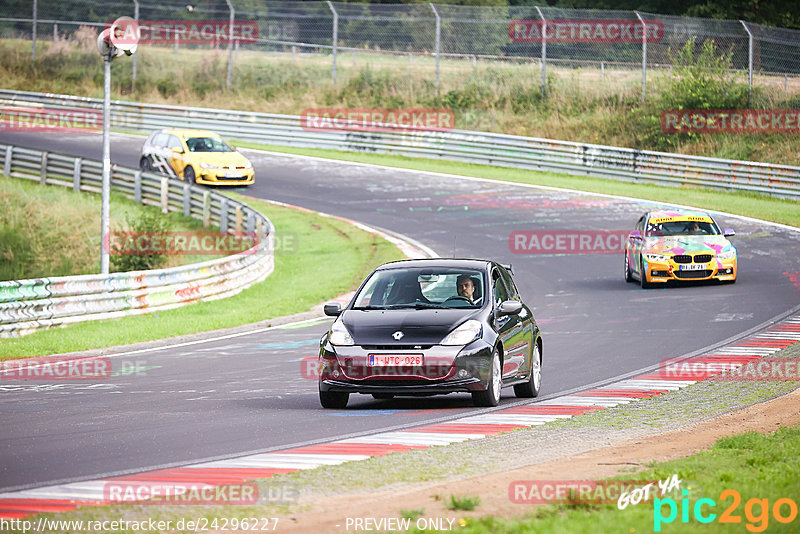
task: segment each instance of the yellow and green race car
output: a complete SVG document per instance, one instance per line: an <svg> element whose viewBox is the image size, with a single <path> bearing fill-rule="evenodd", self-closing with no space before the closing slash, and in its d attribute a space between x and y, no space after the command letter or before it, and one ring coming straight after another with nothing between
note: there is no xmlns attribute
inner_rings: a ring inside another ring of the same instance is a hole
<svg viewBox="0 0 800 534"><path fill-rule="evenodd" d="M625 280L630 283L637 279L644 289L676 280L716 280L735 283L737 275L737 250L727 238L736 234L732 229L721 230L712 217L706 212L684 210L660 210L647 212L638 220L625 245Z"/></svg>

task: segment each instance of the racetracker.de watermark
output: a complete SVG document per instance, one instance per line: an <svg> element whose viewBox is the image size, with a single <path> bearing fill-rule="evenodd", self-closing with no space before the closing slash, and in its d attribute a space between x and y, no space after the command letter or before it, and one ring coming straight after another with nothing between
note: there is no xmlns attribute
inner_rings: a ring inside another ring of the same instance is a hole
<svg viewBox="0 0 800 534"><path fill-rule="evenodd" d="M111 255L125 256L158 255L225 255L241 253L248 254L254 253L259 242L258 235L254 232L173 231L163 232L140 232L126 231L124 232L110 232L104 245L105 250Z"/></svg>
<svg viewBox="0 0 800 534"><path fill-rule="evenodd" d="M659 375L666 379L675 380L701 380L711 377L717 377L722 380L739 381L800 381L800 358L762 358L754 359L743 356L740 361L736 361L736 356L724 356L716 357L710 356L684 360L676 359L666 359L662 361L659 371Z"/></svg>
<svg viewBox="0 0 800 534"><path fill-rule="evenodd" d="M800 109L777 109L757 110L745 109L735 110L666 110L661 113L660 118L661 129L665 133L800 133Z"/></svg>
<svg viewBox="0 0 800 534"><path fill-rule="evenodd" d="M106 483L103 487L103 497L107 502L122 504L175 505L253 505L259 503L259 492L258 485L254 482L243 482L239 484L225 485L211 485L197 482L175 483L156 483L141 481L116 481Z"/></svg>
<svg viewBox="0 0 800 534"><path fill-rule="evenodd" d="M633 19L561 19L544 21L537 19L516 19L509 23L508 34L512 42L519 43L601 43L642 43L647 27L647 43L660 42L663 38L663 23L658 20L644 20L645 27L640 20Z"/></svg>
<svg viewBox="0 0 800 534"><path fill-rule="evenodd" d="M639 500L649 500L655 495L655 491L646 491L655 486L655 481L621 480L517 480L509 484L508 493L509 499L516 504L575 503L617 503L621 497L638 491L642 495L636 494Z"/></svg>
<svg viewBox="0 0 800 534"><path fill-rule="evenodd" d="M536 231L522 230L515 230L510 233L508 239L508 247L511 252L517 254L592 254L623 253L630 232L626 230L540 230Z"/></svg>
<svg viewBox="0 0 800 534"><path fill-rule="evenodd" d="M112 363L108 357L80 357L45 356L41 357L0 361L0 380L89 380L108 379L112 374Z"/></svg>
<svg viewBox="0 0 800 534"><path fill-rule="evenodd" d="M19 107L8 106L0 108L0 132L46 132L69 133L84 133L88 131L99 131L102 127L102 110L97 110L77 108Z"/></svg>
<svg viewBox="0 0 800 534"><path fill-rule="evenodd" d="M173 44L177 42L184 44L220 44L237 43L244 44L255 43L258 39L258 21L244 20L234 20L232 24L229 20L141 20L137 21L128 18L120 21L109 22L105 26L114 30L113 40L114 44Z"/></svg>
<svg viewBox="0 0 800 534"><path fill-rule="evenodd" d="M302 111L300 117L301 128L308 131L351 131L374 132L423 131L445 131L452 130L455 126L455 114L451 109L435 108L399 108L395 109L377 108L310 108Z"/></svg>

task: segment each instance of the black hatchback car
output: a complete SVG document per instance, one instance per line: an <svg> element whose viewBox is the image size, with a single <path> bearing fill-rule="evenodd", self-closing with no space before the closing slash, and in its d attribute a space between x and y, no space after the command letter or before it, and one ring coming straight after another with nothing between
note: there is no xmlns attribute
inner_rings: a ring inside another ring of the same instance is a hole
<svg viewBox="0 0 800 534"><path fill-rule="evenodd" d="M501 387L513 385L517 397L534 397L538 395L541 383L542 343L541 335L530 309L524 304L513 281L510 269L492 261L459 259L424 259L393 262L381 266L368 276L344 310L337 303L325 304L325 314L338 317L321 340L319 356L319 397L324 408L344 408L351 393L370 394L379 400L398 396L424 396L457 392L470 392L477 406L495 406L499 403Z"/></svg>

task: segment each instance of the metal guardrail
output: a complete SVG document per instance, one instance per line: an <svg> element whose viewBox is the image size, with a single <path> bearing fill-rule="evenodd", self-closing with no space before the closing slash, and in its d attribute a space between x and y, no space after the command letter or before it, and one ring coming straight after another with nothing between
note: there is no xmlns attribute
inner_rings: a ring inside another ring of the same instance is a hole
<svg viewBox="0 0 800 534"><path fill-rule="evenodd" d="M176 126L210 129L230 138L273 145L329 149L430 158L605 178L623 181L673 186L695 186L715 189L748 191L800 200L800 167L685 155L529 137L461 130L441 131L404 130L393 132L340 131L330 132L304 129L298 116L113 101L111 126L118 130L148 133L156 129ZM101 109L102 100L75 96L0 90L0 105L17 105Z"/></svg>
<svg viewBox="0 0 800 534"><path fill-rule="evenodd" d="M183 215L203 220L205 226L219 225L221 232L236 231L255 232L257 245L240 253L195 264L163 269L114 273L107 275L83 275L0 282L0 337L16 337L41 329L84 321L113 318L169 309L196 302L228 297L266 278L274 269L274 229L270 220L245 204L213 191L156 174L114 165L112 169L111 187L133 198L136 202L160 206L163 212L182 211ZM102 162L7 145L0 145L0 165L4 176L33 180L45 185L72 187L75 191L100 192Z"/></svg>

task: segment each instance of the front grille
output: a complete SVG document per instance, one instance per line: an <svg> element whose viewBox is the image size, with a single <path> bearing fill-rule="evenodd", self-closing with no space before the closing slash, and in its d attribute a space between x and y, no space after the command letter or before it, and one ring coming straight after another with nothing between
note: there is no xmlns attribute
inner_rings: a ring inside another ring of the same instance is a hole
<svg viewBox="0 0 800 534"><path fill-rule="evenodd" d="M692 257L689 255L675 255L672 260L676 263L683 264L687 264L692 262Z"/></svg>
<svg viewBox="0 0 800 534"><path fill-rule="evenodd" d="M375 350L398 351L403 351L405 350L412 351L429 350L433 345L362 345L362 349L370 351Z"/></svg>
<svg viewBox="0 0 800 534"><path fill-rule="evenodd" d="M707 263L712 260L713 255L707 254L699 254L694 256L694 262L697 263Z"/></svg>
<svg viewBox="0 0 800 534"><path fill-rule="evenodd" d="M675 277L682 279L688 279L705 278L710 277L713 271L707 270L700 270L698 271L674 271Z"/></svg>

